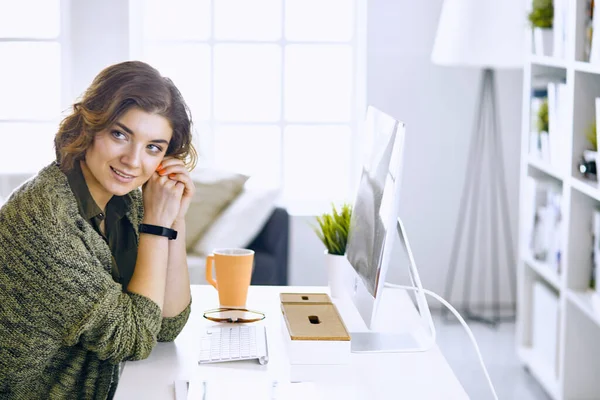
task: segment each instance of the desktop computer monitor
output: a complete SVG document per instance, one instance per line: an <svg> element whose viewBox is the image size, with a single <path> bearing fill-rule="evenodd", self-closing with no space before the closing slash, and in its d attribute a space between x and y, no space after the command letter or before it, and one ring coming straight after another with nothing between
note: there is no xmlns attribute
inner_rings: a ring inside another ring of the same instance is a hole
<svg viewBox="0 0 600 400"><path fill-rule="evenodd" d="M375 330L376 313L388 270L391 266L400 267L398 260L392 260L392 245L397 235L408 259L408 271L413 285L416 289L415 296L418 310L426 326L433 327L429 310L410 248L402 223L398 217L400 207L401 181L405 135L405 124L371 106L367 109L364 129L366 142L363 167L358 188L353 206L346 255L352 268L350 272L353 276L348 281L347 291L358 311L368 328ZM409 340L404 343L399 343L400 347L412 348L414 343Z"/></svg>

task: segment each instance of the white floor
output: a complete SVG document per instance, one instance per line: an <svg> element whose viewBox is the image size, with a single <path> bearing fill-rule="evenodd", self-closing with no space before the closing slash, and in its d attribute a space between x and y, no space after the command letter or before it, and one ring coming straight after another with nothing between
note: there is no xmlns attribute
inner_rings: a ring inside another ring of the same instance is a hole
<svg viewBox="0 0 600 400"><path fill-rule="evenodd" d="M499 399L538 400L549 400L550 398L532 376L521 365L515 352L515 323L502 323L496 329L486 325L467 321L479 345L483 358L496 390ZM479 400L492 398L475 351L463 327L457 322L445 323L440 315L435 315L434 321L438 335L438 345L465 389L471 398Z"/></svg>

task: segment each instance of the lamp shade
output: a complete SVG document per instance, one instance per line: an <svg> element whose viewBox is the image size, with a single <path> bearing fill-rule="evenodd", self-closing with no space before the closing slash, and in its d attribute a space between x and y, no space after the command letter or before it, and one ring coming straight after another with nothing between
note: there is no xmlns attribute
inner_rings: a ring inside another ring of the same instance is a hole
<svg viewBox="0 0 600 400"><path fill-rule="evenodd" d="M462 66L488 68L519 68L523 65L525 31L527 24L525 4L524 0L444 0L438 26L432 53L432 60L434 64L449 66Z"/></svg>

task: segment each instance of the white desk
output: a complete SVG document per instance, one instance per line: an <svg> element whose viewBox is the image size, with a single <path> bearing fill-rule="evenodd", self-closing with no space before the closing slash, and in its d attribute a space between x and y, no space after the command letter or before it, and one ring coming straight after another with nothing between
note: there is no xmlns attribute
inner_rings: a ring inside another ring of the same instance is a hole
<svg viewBox="0 0 600 400"><path fill-rule="evenodd" d="M268 365L262 366L255 361L242 361L198 366L199 342L196 338L203 328L216 324L202 318L202 311L219 306L216 290L212 286L192 285L192 312L185 328L173 343L158 343L148 359L126 363L122 373L115 400L142 399L175 399L173 382L177 379L231 380L232 384L238 379L272 379L281 382L289 382L289 368L281 332L280 292L322 293L328 290L324 287L250 287L247 307L265 312L266 318L263 322L266 327L270 359ZM368 392L368 399L467 399L467 395L437 347L424 353L352 354L350 368L351 373L342 377L343 381L316 382L315 387L321 396L328 399L366 398ZM385 289L379 315L395 316L387 320L391 329L413 328L418 322L417 313L404 290ZM350 331L366 331L364 323L350 302L335 300L336 306Z"/></svg>

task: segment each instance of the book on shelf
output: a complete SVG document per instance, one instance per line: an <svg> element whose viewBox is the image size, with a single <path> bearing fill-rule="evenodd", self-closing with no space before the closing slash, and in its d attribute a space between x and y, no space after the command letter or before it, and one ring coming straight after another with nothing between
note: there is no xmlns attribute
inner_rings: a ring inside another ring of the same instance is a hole
<svg viewBox="0 0 600 400"><path fill-rule="evenodd" d="M590 58L592 42L593 30L593 20L594 0L586 0L586 12L583 24L585 29L584 46L584 54L583 61L589 62Z"/></svg>
<svg viewBox="0 0 600 400"><path fill-rule="evenodd" d="M539 132L540 127L538 123L539 119L539 111L542 106L547 100L548 95L547 86L532 90L530 100L530 134L529 153L532 157L548 163L550 162L548 145L548 132Z"/></svg>
<svg viewBox="0 0 600 400"><path fill-rule="evenodd" d="M566 162L566 157L565 150L568 139L566 132L568 128L568 109L566 100L568 95L567 86L565 82L551 82L546 83L544 90L537 89L532 92L530 103L530 138L529 150L531 155L552 166L560 171ZM547 130L540 131L541 127L538 124L539 114L541 107L547 102L547 114L548 122Z"/></svg>
<svg viewBox="0 0 600 400"><path fill-rule="evenodd" d="M562 223L561 211L562 191L560 185L549 179L536 179L528 176L526 187L526 196L528 202L524 211L525 231L525 236L528 240L527 247L533 258L545 264L548 268L557 273L561 272L561 254L562 245L561 241Z"/></svg>
<svg viewBox="0 0 600 400"><path fill-rule="evenodd" d="M595 98L595 114L596 136L596 142L598 146L598 138L600 135L600 97ZM597 180L600 181L600 175L598 172L598 165L596 165L596 176ZM598 149L594 149L597 151L595 151L596 161L598 161ZM600 163L596 162L596 164ZM592 153L592 151L589 152Z"/></svg>
<svg viewBox="0 0 600 400"><path fill-rule="evenodd" d="M550 140L549 133L544 131L539 134L539 149L540 159L546 163L551 165L550 148Z"/></svg>
<svg viewBox="0 0 600 400"><path fill-rule="evenodd" d="M596 291L596 293L600 295L600 281L599 283L600 275L600 209L594 209L592 216L592 259L591 266L590 283L590 287Z"/></svg>
<svg viewBox="0 0 600 400"><path fill-rule="evenodd" d="M531 331L532 341L532 351L537 359L543 362L543 364L551 367L552 374L556 379L557 373L558 337L560 314L560 304L557 294L541 282L538 281L533 283L532 298L532 326Z"/></svg>
<svg viewBox="0 0 600 400"><path fill-rule="evenodd" d="M549 153L550 163L555 167L559 168L565 164L565 150L568 138L566 134L567 128L567 104L566 99L568 94L566 83L560 82L548 82L548 131Z"/></svg>
<svg viewBox="0 0 600 400"><path fill-rule="evenodd" d="M567 26L568 6L569 0L553 0L554 15L553 16L553 39L554 43L553 48L553 57L564 60L566 52L565 52L567 37Z"/></svg>
<svg viewBox="0 0 600 400"><path fill-rule="evenodd" d="M591 44L590 57L589 62L596 64L600 63L600 18L593 18L593 15L598 15L598 2L594 1L592 6L592 35Z"/></svg>

